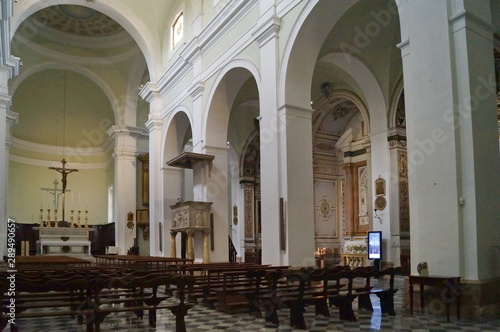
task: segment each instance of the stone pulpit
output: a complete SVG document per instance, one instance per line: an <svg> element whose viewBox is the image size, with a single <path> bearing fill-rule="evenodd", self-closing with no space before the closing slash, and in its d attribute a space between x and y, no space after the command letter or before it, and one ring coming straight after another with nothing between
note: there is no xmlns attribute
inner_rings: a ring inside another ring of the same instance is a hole
<svg viewBox="0 0 500 332"><path fill-rule="evenodd" d="M170 206L172 215L172 224L171 233L172 239L171 256L176 258L176 246L175 237L178 232L185 232L187 235L187 243L186 254L188 259L194 259L194 236L195 232L203 232L203 262L205 263L209 262L209 235L211 230L210 221L210 211L212 202L186 201L182 201Z"/></svg>

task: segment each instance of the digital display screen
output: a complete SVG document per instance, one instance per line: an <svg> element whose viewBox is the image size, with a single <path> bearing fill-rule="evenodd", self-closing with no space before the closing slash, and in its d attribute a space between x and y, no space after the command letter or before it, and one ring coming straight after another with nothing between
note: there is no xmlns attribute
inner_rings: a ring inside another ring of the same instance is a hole
<svg viewBox="0 0 500 332"><path fill-rule="evenodd" d="M382 253L382 240L381 231L371 231L373 232L368 232L368 259L381 259Z"/></svg>

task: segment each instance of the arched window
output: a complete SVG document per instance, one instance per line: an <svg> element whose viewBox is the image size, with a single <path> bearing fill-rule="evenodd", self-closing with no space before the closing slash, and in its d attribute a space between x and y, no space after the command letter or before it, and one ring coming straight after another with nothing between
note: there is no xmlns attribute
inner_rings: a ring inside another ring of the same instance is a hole
<svg viewBox="0 0 500 332"><path fill-rule="evenodd" d="M174 21L173 22L171 31L172 39L172 48L174 48L177 46L184 36L184 27L183 12L180 12L176 17Z"/></svg>

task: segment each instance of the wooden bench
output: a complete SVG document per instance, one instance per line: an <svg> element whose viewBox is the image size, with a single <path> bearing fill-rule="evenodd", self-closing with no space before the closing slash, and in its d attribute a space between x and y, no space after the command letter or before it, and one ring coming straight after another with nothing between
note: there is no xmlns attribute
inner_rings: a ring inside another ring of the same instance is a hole
<svg viewBox="0 0 500 332"><path fill-rule="evenodd" d="M224 279L224 273L230 272L241 273L245 273L250 269L257 269L269 267L269 265L262 265L250 263L210 263L206 264L195 264L185 269L184 273L195 277L195 286L189 291L189 301L196 303L200 300L203 305L211 308L215 308L215 304L218 299L217 291L223 287Z"/></svg>
<svg viewBox="0 0 500 332"><path fill-rule="evenodd" d="M29 280L23 279L16 283L16 302L15 315L16 319L57 316L78 317L78 323L82 324L84 320L88 331L100 331L100 325L109 314L119 312L133 312L142 319L144 310L149 312L149 326L156 327L156 312L160 309L169 309L176 317L176 331L185 331L184 317L192 306L184 302L186 289L193 286L194 280L193 276L174 276L149 273L149 275L138 276L130 275L96 274L87 278L79 277L74 277L68 280L55 278L51 280L44 280L43 284ZM177 293L178 303L163 303L171 296L159 295L158 290L160 286L174 284ZM2 329L7 325L9 308L7 306L9 299L6 293L5 283L2 283L2 317L0 325ZM34 309L53 308L56 307L63 310L31 310ZM16 331L16 325L11 324L11 331Z"/></svg>
<svg viewBox="0 0 500 332"><path fill-rule="evenodd" d="M270 281L270 289L261 291L258 295L254 296L250 310L257 310L264 311L265 320L277 326L279 325L277 309L290 308L290 326L299 329L307 329L303 315L306 305L315 305L315 314L330 317L329 307L334 305L338 308L340 320L357 321L352 305L355 298L360 297L360 307L373 311L370 298L371 293L377 295L381 302L382 313L395 314L393 296L398 291L394 287L394 276L401 272L400 268L392 268L379 272L367 268L351 270L345 267L340 267L333 269L304 270L286 275L279 275L279 272L272 272L265 276ZM370 279L384 277L389 276L389 287L375 288L371 286ZM364 281L355 285L356 278ZM282 281L284 276L287 282Z"/></svg>
<svg viewBox="0 0 500 332"><path fill-rule="evenodd" d="M394 295L398 290L394 285L395 275L400 275L402 272L402 267L392 268L391 267L378 272L375 271L367 275L367 273L360 272L357 274L366 278L366 285L365 289L355 290L355 293L358 297L358 301L359 307L373 312L373 304L372 306L370 295L374 294L379 298L380 302L381 312L382 314L386 313L393 316L396 315L394 307ZM384 279L388 279L388 285L380 287L371 287L370 282L370 275L375 278Z"/></svg>

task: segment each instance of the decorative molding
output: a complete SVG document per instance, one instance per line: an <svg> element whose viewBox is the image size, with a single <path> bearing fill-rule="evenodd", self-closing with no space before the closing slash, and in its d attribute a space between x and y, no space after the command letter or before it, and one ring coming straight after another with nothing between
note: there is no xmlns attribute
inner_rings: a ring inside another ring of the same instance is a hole
<svg viewBox="0 0 500 332"><path fill-rule="evenodd" d="M332 206L332 202L330 202L326 196L323 196L321 200L317 203L319 203L318 208L320 217L325 221L327 221L332 214Z"/></svg>
<svg viewBox="0 0 500 332"><path fill-rule="evenodd" d="M368 210L368 168L365 166L358 168L358 186L359 198L358 196L359 208L358 212L359 216L359 226L369 225Z"/></svg>
<svg viewBox="0 0 500 332"><path fill-rule="evenodd" d="M253 190L251 189L244 189L244 218L245 222L244 226L245 234L245 239L254 239L254 220L253 209L254 205Z"/></svg>
<svg viewBox="0 0 500 332"><path fill-rule="evenodd" d="M258 42L260 47L261 47L274 38L278 38L278 33L281 26L281 18L276 16L272 16L254 31L252 32L252 36L254 36L256 41Z"/></svg>
<svg viewBox="0 0 500 332"><path fill-rule="evenodd" d="M366 154L366 152L367 152L365 148L362 149L354 151L345 151L344 154L344 158L353 157L354 157Z"/></svg>
<svg viewBox="0 0 500 332"><path fill-rule="evenodd" d="M201 81L197 81L199 82L194 82L192 86L188 88L188 92L191 97L195 100L202 97L205 89L205 83Z"/></svg>
<svg viewBox="0 0 500 332"><path fill-rule="evenodd" d="M467 10L462 10L456 14L449 17L449 22L451 26L451 31L455 32L461 29L466 28L470 29L485 38L492 41L493 39L493 33L497 30L496 27L489 22L487 22L472 12ZM471 24L475 24L474 28Z"/></svg>
<svg viewBox="0 0 500 332"><path fill-rule="evenodd" d="M147 130L143 128L124 125L113 125L107 130L107 134L111 137L112 137L118 134L128 134L132 136L138 136L149 137L149 134Z"/></svg>
<svg viewBox="0 0 500 332"><path fill-rule="evenodd" d="M160 131L162 130L163 122L161 118L159 117L153 117L149 119L148 119L146 123L145 122L146 128L149 130L149 134L150 133L154 131Z"/></svg>
<svg viewBox="0 0 500 332"><path fill-rule="evenodd" d="M111 148L110 144L106 143L104 147L88 147L83 148L73 147L67 147L48 145L37 143L35 143L19 139L15 137L12 137L12 147L21 150L29 152L41 153L46 154L53 155L62 154L63 149L65 155L70 156L93 157L97 157L106 155L110 152Z"/></svg>
<svg viewBox="0 0 500 332"><path fill-rule="evenodd" d="M397 153L398 170L399 184L398 183L399 191L399 212L400 232L410 232L410 214L409 197L408 174L408 167L407 152L402 150Z"/></svg>
<svg viewBox="0 0 500 332"><path fill-rule="evenodd" d="M49 167L58 166L60 163L60 161L54 161L34 159L30 158L17 156L10 153L9 158L10 161L28 165L48 168ZM112 164L114 158L108 158L105 162L91 163L70 163L72 168L85 169L102 169L106 168Z"/></svg>
<svg viewBox="0 0 500 332"><path fill-rule="evenodd" d="M205 53L212 49L227 33L231 31L234 27L258 2L257 0L235 0L229 2L210 22L197 37L192 39L184 48L181 52L179 56L164 74L160 78L157 83L162 96L168 93L176 84L180 82L191 69L192 61L196 59L198 53ZM247 45L251 41L247 41L244 45L238 47L238 51ZM211 76L212 72L206 76Z"/></svg>
<svg viewBox="0 0 500 332"><path fill-rule="evenodd" d="M146 102L151 103L152 100L156 98L160 98L161 97L159 92L158 85L150 82L147 82L141 89L139 93L139 96L145 100Z"/></svg>
<svg viewBox="0 0 500 332"><path fill-rule="evenodd" d="M408 55L411 54L410 47L410 40L408 37L408 39L401 42L396 45L401 51L401 56L403 57Z"/></svg>

